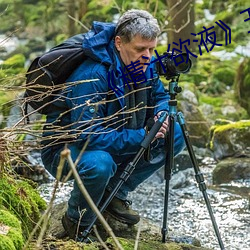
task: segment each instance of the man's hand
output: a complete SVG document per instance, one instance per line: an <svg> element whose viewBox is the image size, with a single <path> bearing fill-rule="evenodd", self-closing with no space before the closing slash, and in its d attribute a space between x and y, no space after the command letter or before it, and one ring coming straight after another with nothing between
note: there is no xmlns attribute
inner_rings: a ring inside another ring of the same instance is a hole
<svg viewBox="0 0 250 250"><path fill-rule="evenodd" d="M157 133L155 137L155 139L164 138L165 138L166 133L168 132L169 128L168 115L167 117L163 123L161 127ZM158 113L154 118L155 122L157 121L163 111L162 111Z"/></svg>

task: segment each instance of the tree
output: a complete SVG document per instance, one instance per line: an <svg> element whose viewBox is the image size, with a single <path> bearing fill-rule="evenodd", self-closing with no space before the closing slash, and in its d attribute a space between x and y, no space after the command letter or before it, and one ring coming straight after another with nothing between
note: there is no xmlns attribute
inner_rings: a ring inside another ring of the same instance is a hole
<svg viewBox="0 0 250 250"><path fill-rule="evenodd" d="M177 3L176 0L167 0L168 10L168 23L167 28L168 40L168 44L171 44L171 49L175 47L175 48L179 48L179 46L175 46L172 42L179 43L179 39L181 39L181 41L186 41L184 40L190 39L190 45L188 45L189 50L195 50L195 46L196 44L192 42L194 38L195 37L191 35L191 33L195 33L195 17L194 4L195 0L187 0L189 1L179 0Z"/></svg>

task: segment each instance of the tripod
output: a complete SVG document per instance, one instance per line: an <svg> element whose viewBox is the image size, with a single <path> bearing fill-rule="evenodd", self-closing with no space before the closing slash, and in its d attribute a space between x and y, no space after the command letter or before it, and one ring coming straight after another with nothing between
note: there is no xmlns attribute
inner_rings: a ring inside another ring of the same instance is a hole
<svg viewBox="0 0 250 250"><path fill-rule="evenodd" d="M176 117L180 125L189 155L194 168L196 181L197 181L199 188L203 195L213 226L218 242L220 246L221 250L225 250L216 221L214 216L208 196L206 190L206 186L203 175L200 170L190 141L189 134L187 130L183 114L180 112L177 113L177 100L175 99L176 95L182 91L181 87L178 86L178 82L179 76L176 80L172 79L169 84L169 92L170 96L169 105L169 112L168 116L169 122L169 130L168 134L166 138L166 143L167 149L165 165L165 192L164 211L162 231L162 242L164 243L166 242L167 226L168 207L169 189L169 185L171 177L174 164L174 125Z"/></svg>
<svg viewBox="0 0 250 250"><path fill-rule="evenodd" d="M176 111L177 101L175 98L177 94L181 92L181 89L178 85L178 77L176 81L172 79L169 84L169 92L170 96L169 105L169 114L166 112L162 112L159 118L155 123L148 134L145 138L141 144L141 148L135 156L133 160L127 165L120 177L119 181L99 210L101 213L105 210L112 200L124 182L127 180L134 170L138 162L153 140L155 136L161 127L168 115L169 117L169 131L166 140L168 150L166 154L165 171L165 178L166 182L165 189L164 214L163 217L162 238L162 242L165 243L166 242L167 226L168 202L169 188L169 182L171 178L174 161L174 123L177 116L183 134L190 157L194 167L196 180L199 185L199 188L202 193L206 203L207 208L209 212L210 216L221 250L225 249L216 223L210 203L206 191L206 187L203 176L199 169L197 161L190 142L183 115L179 112ZM97 219L96 215L90 224L82 234L83 241L87 240L88 236L92 229Z"/></svg>

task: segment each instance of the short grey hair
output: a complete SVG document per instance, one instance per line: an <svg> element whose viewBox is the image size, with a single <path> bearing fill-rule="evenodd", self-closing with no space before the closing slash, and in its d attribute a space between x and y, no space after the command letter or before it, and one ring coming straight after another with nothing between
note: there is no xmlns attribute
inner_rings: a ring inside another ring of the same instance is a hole
<svg viewBox="0 0 250 250"><path fill-rule="evenodd" d="M129 10L122 15L119 19L116 28L116 36L120 36L123 40L126 43L130 42L134 36L139 34L143 39L149 40L153 40L157 38L157 37L160 33L160 29L157 20L148 12L144 10L140 10L132 9L133 10Z"/></svg>

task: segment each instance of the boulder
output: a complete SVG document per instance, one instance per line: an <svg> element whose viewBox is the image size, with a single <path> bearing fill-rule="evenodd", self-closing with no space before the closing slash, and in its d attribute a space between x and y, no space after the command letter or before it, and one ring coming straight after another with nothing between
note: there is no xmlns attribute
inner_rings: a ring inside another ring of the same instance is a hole
<svg viewBox="0 0 250 250"><path fill-rule="evenodd" d="M240 157L238 156L250 157L250 120L244 120L236 122L229 122L223 125L217 124L212 127L210 135L211 137L209 147L213 152L215 160L220 160L227 157Z"/></svg>
<svg viewBox="0 0 250 250"><path fill-rule="evenodd" d="M141 219L140 223L134 226L129 226L125 224L119 222L115 220L110 216L104 213L105 218L109 224L120 243L124 249L130 250L134 249L135 241L139 229L140 233L139 242L139 249L157 249L162 250L166 249L171 250L177 249L184 250L210 250L207 248L201 246L199 240L193 237L182 236L178 235L174 235L173 232L170 232L166 243L161 243L161 229L157 226L156 226L148 220L144 219ZM50 244L55 247L60 245L60 249L77 249L81 247L85 249L103 249L103 247L97 242L86 245L85 243L78 243L73 241L66 238L58 239L58 235L63 235L63 228L61 222L61 218L67 207L67 205L64 201L63 203L57 204L53 206L51 217L51 221L47 230L47 236L42 243L47 246ZM113 240L109 236L105 242L110 248L108 249L114 249L114 244ZM98 231L103 237L104 234L99 230L104 230L100 225L96 227Z"/></svg>
<svg viewBox="0 0 250 250"><path fill-rule="evenodd" d="M201 112L198 107L194 103L187 101L182 100L180 104L180 109L183 114L185 118L185 124L186 124L190 139L192 145L198 147L206 148L206 146L209 140L209 129L210 125Z"/></svg>
<svg viewBox="0 0 250 250"><path fill-rule="evenodd" d="M218 163L213 171L213 183L216 184L227 183L234 180L245 179L250 179L250 158L243 157L239 158L232 158L230 157L223 160Z"/></svg>

